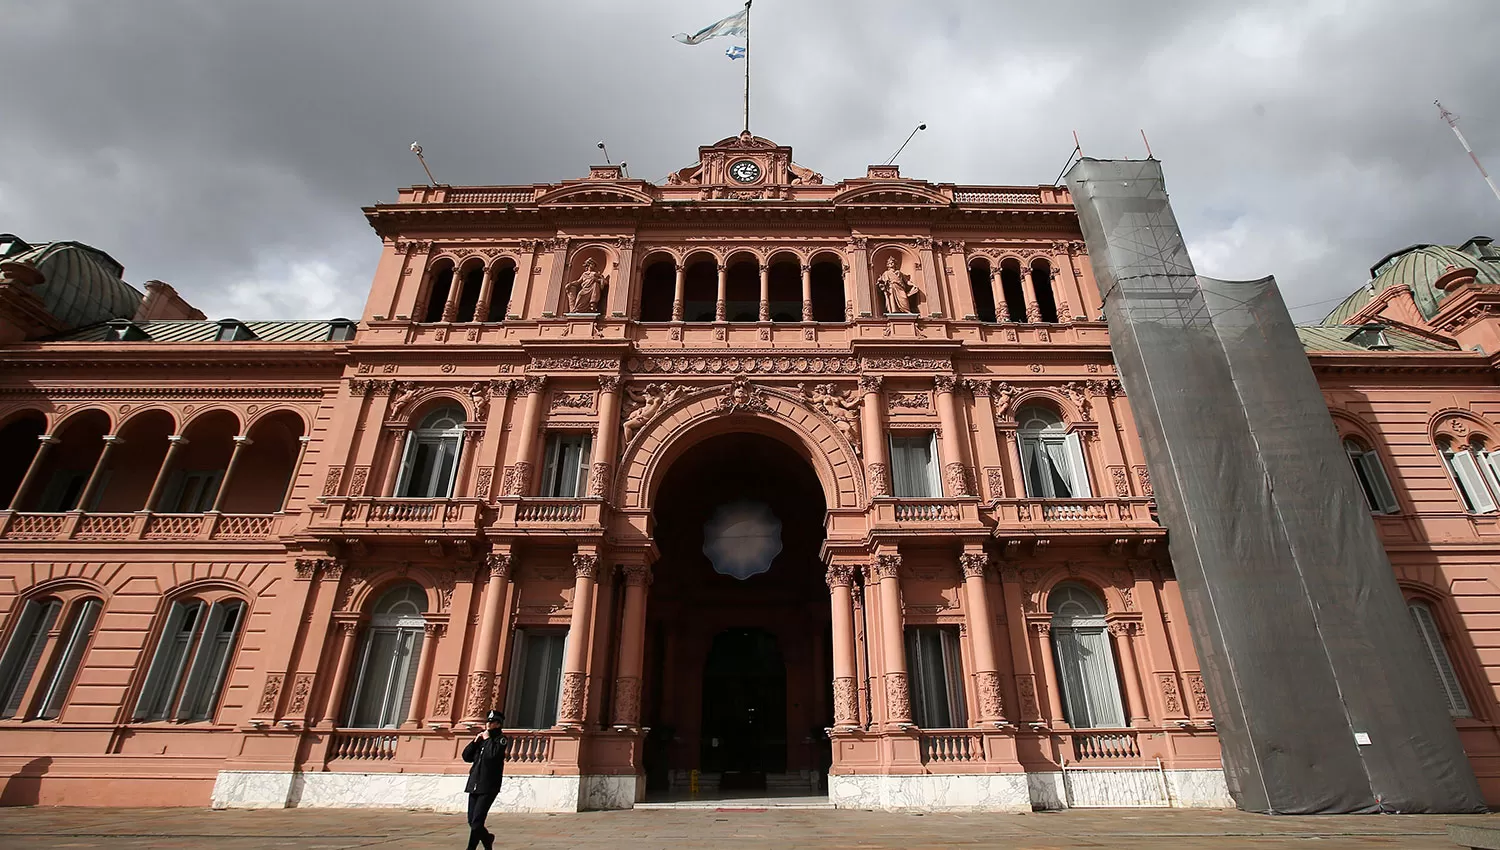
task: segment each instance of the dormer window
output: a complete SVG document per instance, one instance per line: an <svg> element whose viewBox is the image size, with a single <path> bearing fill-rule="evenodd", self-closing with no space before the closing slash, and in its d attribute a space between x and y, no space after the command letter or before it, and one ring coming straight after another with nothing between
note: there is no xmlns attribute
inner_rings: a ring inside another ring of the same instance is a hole
<svg viewBox="0 0 1500 850"><path fill-rule="evenodd" d="M1370 350L1392 350L1394 346L1388 340L1385 333L1385 326L1378 324L1368 324L1361 327L1345 338L1348 341Z"/></svg>
<svg viewBox="0 0 1500 850"><path fill-rule="evenodd" d="M328 341L349 341L354 339L356 330L356 323L349 319L340 318L329 321Z"/></svg>
<svg viewBox="0 0 1500 850"><path fill-rule="evenodd" d="M234 319L223 319L218 321L218 330L215 337L215 341L234 341L253 340L257 338L253 332L241 321Z"/></svg>
<svg viewBox="0 0 1500 850"><path fill-rule="evenodd" d="M117 319L107 322L108 332L106 339L110 341L148 341L152 338L140 327L131 321L123 319Z"/></svg>

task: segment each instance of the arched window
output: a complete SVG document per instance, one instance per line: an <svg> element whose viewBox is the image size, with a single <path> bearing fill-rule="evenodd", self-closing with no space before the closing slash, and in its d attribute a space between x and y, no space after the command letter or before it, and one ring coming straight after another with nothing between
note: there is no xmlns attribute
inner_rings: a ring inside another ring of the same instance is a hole
<svg viewBox="0 0 1500 850"><path fill-rule="evenodd" d="M15 628L0 659L0 717L22 719L54 719L59 716L94 631L102 605L97 598L80 598L67 603L56 597L27 600L21 611Z"/></svg>
<svg viewBox="0 0 1500 850"><path fill-rule="evenodd" d="M449 498L452 494L460 455L465 417L463 410L456 404L444 406L427 415L419 428L408 435L396 495L407 498Z"/></svg>
<svg viewBox="0 0 1500 850"><path fill-rule="evenodd" d="M969 272L970 286L976 317L983 322L997 322L991 269L988 261L984 259L977 259L970 265Z"/></svg>
<svg viewBox="0 0 1500 850"><path fill-rule="evenodd" d="M674 304L676 268L674 261L668 257L651 262L646 267L642 276L639 318L641 322L664 322L671 321Z"/></svg>
<svg viewBox="0 0 1500 850"><path fill-rule="evenodd" d="M356 686L350 702L348 727L356 728L397 728L406 720L415 683L424 632L427 599L425 591L414 582L404 582L386 591L376 602L357 662Z"/></svg>
<svg viewBox="0 0 1500 850"><path fill-rule="evenodd" d="M513 291L517 268L511 261L505 260L492 269L492 287L489 302L482 317L476 315L476 321L495 323L503 322L507 314Z"/></svg>
<svg viewBox="0 0 1500 850"><path fill-rule="evenodd" d="M431 323L441 321L451 288L454 283L455 271L450 263L445 262L430 272L427 300L421 314L421 321Z"/></svg>
<svg viewBox="0 0 1500 850"><path fill-rule="evenodd" d="M1495 452L1486 452L1482 438L1475 437L1465 448L1455 449L1451 441L1446 438L1439 439L1437 446L1452 479L1468 511L1474 513L1494 513L1497 509L1497 496L1500 492L1500 480L1497 476L1497 467L1500 463L1500 459Z"/></svg>
<svg viewBox="0 0 1500 850"><path fill-rule="evenodd" d="M1005 306L1005 321L1019 323L1028 321L1021 270L1018 262L1012 258L1002 262L1000 275L1002 295Z"/></svg>
<svg viewBox="0 0 1500 850"><path fill-rule="evenodd" d="M1395 513L1399 508L1396 498L1376 452L1370 449L1354 438L1348 438L1342 443L1365 496L1368 506L1372 512Z"/></svg>
<svg viewBox="0 0 1500 850"><path fill-rule="evenodd" d="M843 266L840 260L826 254L814 258L810 269L812 310L814 322L844 322L852 318L846 315L846 297L843 276Z"/></svg>
<svg viewBox="0 0 1500 850"><path fill-rule="evenodd" d="M689 263L685 272L684 291L684 319L688 322L711 322L715 320L716 308L718 268L715 259L696 259Z"/></svg>
<svg viewBox="0 0 1500 850"><path fill-rule="evenodd" d="M1066 717L1069 724L1076 728L1116 728L1125 726L1123 706L1119 691L1113 655L1106 629L1104 604L1095 593L1077 583L1062 583L1048 594L1048 609L1052 616L1050 631Z"/></svg>
<svg viewBox="0 0 1500 850"><path fill-rule="evenodd" d="M463 270L460 276L461 286L455 317L455 321L462 323L482 321L481 317L476 316L476 312L483 287L485 271L482 265L473 265Z"/></svg>
<svg viewBox="0 0 1500 850"><path fill-rule="evenodd" d="M1076 433L1067 433L1061 419L1052 411L1040 406L1027 406L1018 411L1016 417L1027 495L1034 498L1088 498L1092 495L1080 439Z"/></svg>
<svg viewBox="0 0 1500 850"><path fill-rule="evenodd" d="M1057 323L1059 319L1052 283L1052 268L1044 262L1038 261L1031 267L1031 281L1040 321L1046 323Z"/></svg>
<svg viewBox="0 0 1500 850"><path fill-rule="evenodd" d="M1471 717L1471 712L1458 678L1447 652L1433 612L1427 604L1418 600L1408 600L1408 608L1451 715L1455 717Z"/></svg>
<svg viewBox="0 0 1500 850"><path fill-rule="evenodd" d="M211 720L222 692L234 646L241 628L246 606L242 600L227 597L211 603L197 597L175 601L169 612L134 713L135 721L155 721L171 719L188 722Z"/></svg>

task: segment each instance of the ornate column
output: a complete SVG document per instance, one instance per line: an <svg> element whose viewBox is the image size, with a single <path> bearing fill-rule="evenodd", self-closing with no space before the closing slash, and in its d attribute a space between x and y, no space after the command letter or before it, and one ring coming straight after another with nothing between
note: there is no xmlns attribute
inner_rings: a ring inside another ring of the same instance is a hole
<svg viewBox="0 0 1500 850"><path fill-rule="evenodd" d="M684 315L685 283L685 266L680 262L675 265L675 280L671 321L678 322L683 321Z"/></svg>
<svg viewBox="0 0 1500 850"><path fill-rule="evenodd" d="M349 674L358 631L360 625L357 619L347 619L337 621L340 637L339 649L332 683L326 704L319 725L330 726L340 723Z"/></svg>
<svg viewBox="0 0 1500 850"><path fill-rule="evenodd" d="M966 551L960 555L960 563L964 576L964 603L967 616L967 630L971 641L975 672L973 677L979 705L979 718L981 722L997 722L1005 720L994 648L993 622L989 607L985 576L990 558L982 551Z"/></svg>
<svg viewBox="0 0 1500 850"><path fill-rule="evenodd" d="M280 505L277 512L285 511L295 487L300 469L304 462L309 445L312 439L310 436L302 436L298 438L299 446L298 453L293 465Z"/></svg>
<svg viewBox="0 0 1500 850"><path fill-rule="evenodd" d="M460 723L481 723L492 706L500 631L508 617L502 607L507 594L513 556L508 552L491 552L485 559L489 577L485 590L478 634L475 642L465 705Z"/></svg>
<svg viewBox="0 0 1500 850"><path fill-rule="evenodd" d="M617 375L602 375L598 377L600 388L598 438L596 444L588 492L589 496L609 500L613 474L613 464L618 452L620 399L619 388L620 380Z"/></svg>
<svg viewBox="0 0 1500 850"><path fill-rule="evenodd" d="M831 616L834 725L841 727L857 727L859 722L856 656L852 596L853 570L849 565L830 564L825 576L830 592Z"/></svg>
<svg viewBox="0 0 1500 850"><path fill-rule="evenodd" d="M938 375L934 379L938 415L942 434L940 442L940 455L943 466L945 495L949 497L963 497L971 495L965 463L962 443L967 437L967 430L960 427L959 413L954 397L955 379L950 375Z"/></svg>
<svg viewBox="0 0 1500 850"><path fill-rule="evenodd" d="M186 438L180 435L172 435L168 437L169 445L142 510L147 511L155 511L178 454L184 446L188 445Z"/></svg>
<svg viewBox="0 0 1500 850"><path fill-rule="evenodd" d="M388 439L390 448L385 475L383 481L383 487L386 495L392 497L397 496L397 489L400 470L406 451L409 433L405 425L395 425L388 430ZM363 495L350 492L351 496Z"/></svg>
<svg viewBox="0 0 1500 850"><path fill-rule="evenodd" d="M643 563L623 564L625 586L613 704L614 725L618 727L637 728L640 724L645 632L645 613L648 588L652 580L651 567Z"/></svg>
<svg viewBox="0 0 1500 850"><path fill-rule="evenodd" d="M464 287L464 278L460 268L455 267L441 317L441 322L453 322L456 317L461 294Z"/></svg>
<svg viewBox="0 0 1500 850"><path fill-rule="evenodd" d="M1033 632L1037 635L1037 645L1041 656L1045 686L1047 691L1050 720L1053 727L1067 727L1062 704L1061 685L1057 672L1053 649L1050 639L1050 622L1035 622L1031 624Z"/></svg>
<svg viewBox="0 0 1500 850"><path fill-rule="evenodd" d="M483 273L479 298L476 304L473 322L485 322L489 320L489 306L492 299L494 282L499 269L499 264L497 263Z"/></svg>
<svg viewBox="0 0 1500 850"><path fill-rule="evenodd" d="M415 679L412 698L408 708L408 716L403 728L420 729L426 717L426 702L437 641L445 632L445 624L429 621L424 624L424 639Z"/></svg>
<svg viewBox="0 0 1500 850"><path fill-rule="evenodd" d="M800 268L801 272L801 313L803 322L814 322L814 316L811 298L811 267L809 263L803 263Z"/></svg>
<svg viewBox="0 0 1500 850"><path fill-rule="evenodd" d="M717 266L717 283L715 313L715 321L723 322L727 320L727 264L721 259Z"/></svg>
<svg viewBox="0 0 1500 850"><path fill-rule="evenodd" d="M1133 635L1138 629L1138 623L1123 621L1109 623L1108 630L1115 638L1117 653L1120 659L1122 676L1126 684L1127 714L1131 726L1142 726L1150 723L1143 696L1134 645Z"/></svg>
<svg viewBox="0 0 1500 850"><path fill-rule="evenodd" d="M80 511L86 510L100 484L101 473L107 468L108 460L114 449L118 445L123 445L124 441L116 435L106 435L102 437L104 445L84 488L74 508Z"/></svg>
<svg viewBox="0 0 1500 850"><path fill-rule="evenodd" d="M510 496L524 496L529 494L536 440L543 401L543 393L547 379L544 374L523 379L520 386L524 396L524 406L515 460L504 482L504 494Z"/></svg>
<svg viewBox="0 0 1500 850"><path fill-rule="evenodd" d="M911 724L910 695L905 655L904 626L899 580L901 558L900 554L878 554L872 570L879 583L880 619L887 721L893 728Z"/></svg>
<svg viewBox="0 0 1500 850"><path fill-rule="evenodd" d="M884 404L881 389L883 377L876 375L861 375L860 380L862 395L861 425L862 429L862 449L867 467L866 471L869 490L872 497L891 496L891 481L888 467Z"/></svg>
<svg viewBox="0 0 1500 850"><path fill-rule="evenodd" d="M769 290L769 266L763 262L759 264L759 291L758 320L762 322L770 321Z"/></svg>
<svg viewBox="0 0 1500 850"><path fill-rule="evenodd" d="M594 589L598 567L598 556L590 552L576 552L573 557L575 583L566 652L563 665L561 693L557 722L559 726L578 726L582 724L586 707L586 666Z"/></svg>
<svg viewBox="0 0 1500 850"><path fill-rule="evenodd" d="M248 436L239 435L233 437L234 447L211 508L211 512L220 512L225 498L242 457L244 449L254 443Z"/></svg>
<svg viewBox="0 0 1500 850"><path fill-rule="evenodd" d="M9 505L9 510L14 511L20 510L25 495L32 485L52 447L60 443L60 439L50 434L45 434L38 437L40 444L31 461Z"/></svg>
<svg viewBox="0 0 1500 850"><path fill-rule="evenodd" d="M1018 704L1016 708L1021 721L1038 721L1041 717L1037 696L1035 668L1024 613L1028 604L1028 592L1023 586L1019 571L1013 565L1007 566L1002 565L1000 572L1004 603L1007 614L1007 643L1010 650Z"/></svg>

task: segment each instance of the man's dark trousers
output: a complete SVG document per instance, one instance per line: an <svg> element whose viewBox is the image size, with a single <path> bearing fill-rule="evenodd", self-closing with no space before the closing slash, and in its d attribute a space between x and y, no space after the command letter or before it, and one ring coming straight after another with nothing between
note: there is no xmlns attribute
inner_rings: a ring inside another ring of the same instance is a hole
<svg viewBox="0 0 1500 850"><path fill-rule="evenodd" d="M483 793L470 793L468 805L468 823L470 827L470 834L468 844L468 850L475 850L481 843L485 843L485 839L488 834L485 824L486 817L491 806L498 795L498 791Z"/></svg>

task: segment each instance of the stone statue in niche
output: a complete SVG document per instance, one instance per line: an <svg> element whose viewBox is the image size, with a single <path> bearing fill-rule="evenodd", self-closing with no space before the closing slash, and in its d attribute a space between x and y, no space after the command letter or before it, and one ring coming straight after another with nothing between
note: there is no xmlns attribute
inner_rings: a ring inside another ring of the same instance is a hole
<svg viewBox="0 0 1500 850"><path fill-rule="evenodd" d="M805 385L799 385L799 390L809 401L811 406L829 418L858 455L861 449L859 416L861 401L856 390L852 390L841 394L830 384L819 384L810 388Z"/></svg>
<svg viewBox="0 0 1500 850"><path fill-rule="evenodd" d="M642 390L627 389L627 414L623 423L623 442L628 445L636 434L657 415L662 408L682 395L687 390L682 387L672 387L665 384L649 383Z"/></svg>
<svg viewBox="0 0 1500 850"><path fill-rule="evenodd" d="M603 292L608 282L608 278L595 270L594 259L588 258L584 260L583 271L577 279L565 285L566 311L570 313L590 314L599 312Z"/></svg>
<svg viewBox="0 0 1500 850"><path fill-rule="evenodd" d="M885 270L877 280L876 287L883 297L886 314L912 314L916 312L915 305L920 290L912 283L910 276L898 269L895 256L888 256Z"/></svg>

